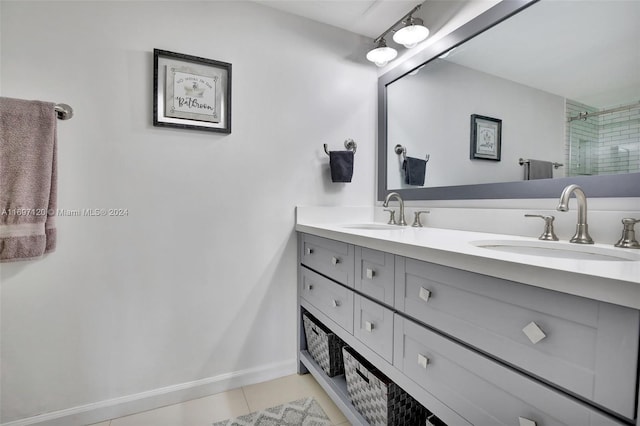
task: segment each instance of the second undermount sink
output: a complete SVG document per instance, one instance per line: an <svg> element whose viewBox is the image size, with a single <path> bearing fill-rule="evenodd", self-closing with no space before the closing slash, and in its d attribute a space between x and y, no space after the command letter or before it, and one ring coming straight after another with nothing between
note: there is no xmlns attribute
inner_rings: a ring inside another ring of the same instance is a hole
<svg viewBox="0 0 640 426"><path fill-rule="evenodd" d="M555 258L600 261L640 261L640 253L633 251L626 251L622 249L588 245L583 245L549 241L531 241L509 240L482 240L470 242L472 245L482 248L510 253Z"/></svg>
<svg viewBox="0 0 640 426"><path fill-rule="evenodd" d="M356 223L352 224L345 224L340 226L343 228L351 229L368 230L401 230L403 227L396 225L377 223Z"/></svg>

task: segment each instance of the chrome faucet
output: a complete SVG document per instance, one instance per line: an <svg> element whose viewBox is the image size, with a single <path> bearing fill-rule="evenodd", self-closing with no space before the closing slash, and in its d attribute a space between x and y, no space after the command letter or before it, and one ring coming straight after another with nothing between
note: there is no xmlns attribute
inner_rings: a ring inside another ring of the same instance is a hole
<svg viewBox="0 0 640 426"><path fill-rule="evenodd" d="M391 192L389 193L388 193L383 204L383 208L387 208L389 203L390 199L394 197L398 200L400 209L399 214L398 223L396 223L400 226L407 226L406 219L405 221L404 206L404 202L400 195L396 192Z"/></svg>
<svg viewBox="0 0 640 426"><path fill-rule="evenodd" d="M557 208L558 211L565 212L569 211L569 207L568 205L571 194L574 193L578 204L578 221L575 235L571 238L570 242L580 244L593 244L594 242L588 233L587 214L587 201L586 196L581 187L575 184L572 184L565 187L560 197L559 204Z"/></svg>

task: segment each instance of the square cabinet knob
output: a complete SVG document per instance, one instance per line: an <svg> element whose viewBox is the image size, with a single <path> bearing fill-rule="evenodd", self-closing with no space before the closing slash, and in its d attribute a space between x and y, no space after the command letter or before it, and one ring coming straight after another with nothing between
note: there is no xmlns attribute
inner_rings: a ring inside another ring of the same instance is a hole
<svg viewBox="0 0 640 426"><path fill-rule="evenodd" d="M423 287L420 287L419 295L420 299L421 299L426 302L429 300L431 293L431 292Z"/></svg>
<svg viewBox="0 0 640 426"><path fill-rule="evenodd" d="M537 343L546 337L546 335L538 325L532 322L525 326L522 330L532 343L535 344Z"/></svg>
<svg viewBox="0 0 640 426"><path fill-rule="evenodd" d="M421 367L426 369L429 362L429 359L423 355L419 353L417 358L418 360L418 365L422 366Z"/></svg>
<svg viewBox="0 0 640 426"><path fill-rule="evenodd" d="M538 424L534 421L526 418L520 417L518 418L519 422L519 426L535 426Z"/></svg>
<svg viewBox="0 0 640 426"><path fill-rule="evenodd" d="M375 271L373 269L369 268L367 268L366 271L366 278L372 280L375 275Z"/></svg>
<svg viewBox="0 0 640 426"><path fill-rule="evenodd" d="M333 256L331 261L333 265L336 265L341 262L340 261L338 258L334 257Z"/></svg>
<svg viewBox="0 0 640 426"><path fill-rule="evenodd" d="M374 328L374 324L368 321L365 321L365 330L368 332L372 332Z"/></svg>

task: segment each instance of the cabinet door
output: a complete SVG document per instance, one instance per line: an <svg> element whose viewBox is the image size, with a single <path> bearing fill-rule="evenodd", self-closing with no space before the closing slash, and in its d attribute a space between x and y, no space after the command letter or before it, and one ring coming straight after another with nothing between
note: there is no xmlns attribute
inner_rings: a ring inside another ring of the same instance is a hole
<svg viewBox="0 0 640 426"><path fill-rule="evenodd" d="M617 425L623 424L580 402L475 352L396 314L394 337L394 365L423 388L474 425L511 426L516 425L541 426L564 425L596 426Z"/></svg>
<svg viewBox="0 0 640 426"><path fill-rule="evenodd" d="M306 300L351 334L353 333L353 291L334 282L306 268L301 267L301 279L299 291L300 296Z"/></svg>
<svg viewBox="0 0 640 426"><path fill-rule="evenodd" d="M395 277L394 266L394 255L380 251L359 247L355 247L355 289L369 296L390 306L393 306L394 300L394 283Z"/></svg>
<svg viewBox="0 0 640 426"><path fill-rule="evenodd" d="M354 336L379 355L392 364L393 346L393 318L394 316L392 311L373 301L367 299L359 295L355 295L354 304Z"/></svg>
<svg viewBox="0 0 640 426"><path fill-rule="evenodd" d="M300 258L301 263L321 274L350 287L354 287L354 246L346 243L306 234L303 233Z"/></svg>
<svg viewBox="0 0 640 426"><path fill-rule="evenodd" d="M638 311L597 301L415 260L398 257L396 267L396 309L414 318L506 362L569 391L610 409L630 419L635 418L635 404L640 316Z"/></svg>

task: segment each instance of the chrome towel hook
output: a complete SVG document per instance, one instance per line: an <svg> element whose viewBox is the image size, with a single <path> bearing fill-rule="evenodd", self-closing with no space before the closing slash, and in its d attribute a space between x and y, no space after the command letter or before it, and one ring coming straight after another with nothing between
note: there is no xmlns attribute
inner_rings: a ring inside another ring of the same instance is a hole
<svg viewBox="0 0 640 426"><path fill-rule="evenodd" d="M344 141L344 145L347 150L355 152L353 153L355 154L357 149L357 145L355 141L354 140L349 138ZM330 155L327 144L323 144L323 146L324 150L327 155Z"/></svg>
<svg viewBox="0 0 640 426"><path fill-rule="evenodd" d="M406 160L406 152L407 152L405 147L399 144L397 144L394 149L395 153L398 155L402 154L404 160Z"/></svg>

